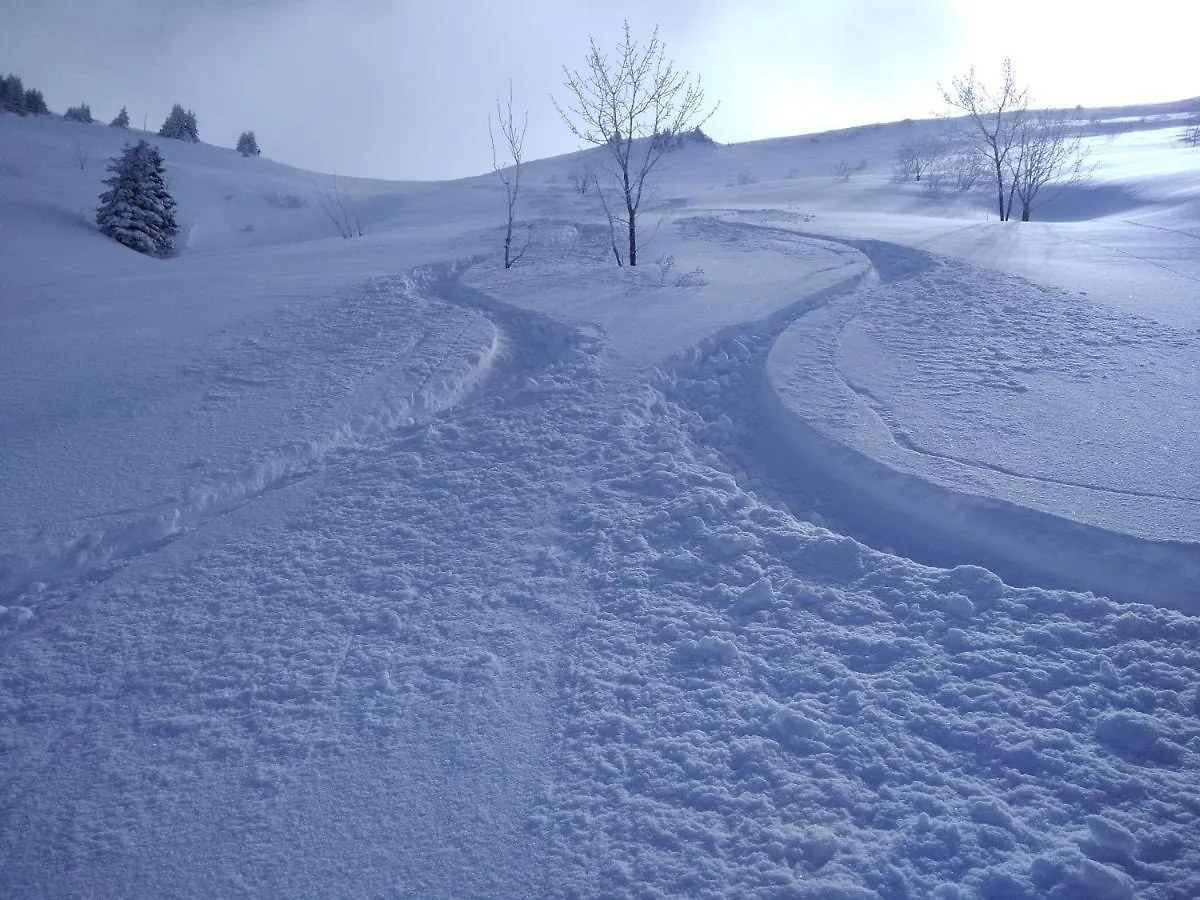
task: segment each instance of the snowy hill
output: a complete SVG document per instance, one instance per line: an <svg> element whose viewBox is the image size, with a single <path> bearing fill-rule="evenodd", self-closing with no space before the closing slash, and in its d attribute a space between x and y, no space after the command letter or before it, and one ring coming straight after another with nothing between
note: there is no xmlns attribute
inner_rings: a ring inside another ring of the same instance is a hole
<svg viewBox="0 0 1200 900"><path fill-rule="evenodd" d="M312 174L222 148L158 139L182 223L179 257L152 261L101 237L92 220L106 160L140 132L0 115L0 881L18 897L381 896L433 897L1190 898L1200 895L1200 419L1200 151L1178 141L1200 108L1194 102L1081 112L1096 176L1046 205L1041 222L996 223L986 191L941 194L891 179L897 148L940 124L910 121L741 145L692 143L668 156L647 214L648 266L614 268L596 201L574 187L587 153L529 163L518 210L535 227L528 256L509 272L498 263L504 192L493 175L442 183L386 183ZM356 237L338 235L348 211Z"/></svg>

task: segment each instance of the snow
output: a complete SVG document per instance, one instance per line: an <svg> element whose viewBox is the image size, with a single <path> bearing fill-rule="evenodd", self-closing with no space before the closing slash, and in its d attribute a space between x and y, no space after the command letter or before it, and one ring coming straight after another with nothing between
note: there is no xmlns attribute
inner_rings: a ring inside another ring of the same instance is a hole
<svg viewBox="0 0 1200 900"><path fill-rule="evenodd" d="M530 164L521 203L536 225L529 255L509 272L498 262L504 193L495 177L425 185L340 180L369 233L343 241L315 199L331 180L223 149L158 139L179 206L181 256L149 261L101 237L89 223L106 160L132 135L102 126L0 117L0 877L13 897L138 896L1190 898L1200 894L1200 657L1196 381L1200 167L1171 134L1119 109L1108 116L1118 136L1093 139L1098 181L1060 201L1052 222L988 223L986 197L933 198L887 179L895 145L929 123L901 123L743 146L694 146L671 156L647 221L658 228L636 271L612 267L597 210L569 184L575 156ZM846 182L830 175L842 159L868 166Z"/></svg>

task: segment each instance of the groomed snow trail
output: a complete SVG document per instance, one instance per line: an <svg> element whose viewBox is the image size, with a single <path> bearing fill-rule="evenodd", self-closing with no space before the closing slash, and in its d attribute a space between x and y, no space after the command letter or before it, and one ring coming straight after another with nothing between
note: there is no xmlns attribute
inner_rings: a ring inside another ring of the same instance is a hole
<svg viewBox="0 0 1200 900"><path fill-rule="evenodd" d="M1190 898L1200 893L1199 725L1200 622L1170 611L1043 589L1011 589L980 567L935 570L873 550L818 525L760 455L763 363L786 318L725 331L657 373L614 362L602 332L507 308L440 272L426 282L430 300L469 309L494 323L504 348L484 385L429 420L378 432L275 489L126 564L73 599L8 623L0 683L0 871L18 896L783 897L838 898Z"/></svg>

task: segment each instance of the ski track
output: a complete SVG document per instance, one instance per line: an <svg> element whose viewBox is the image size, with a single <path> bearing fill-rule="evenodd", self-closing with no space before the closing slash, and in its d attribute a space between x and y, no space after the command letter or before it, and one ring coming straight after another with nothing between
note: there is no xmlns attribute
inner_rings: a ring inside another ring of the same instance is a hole
<svg viewBox="0 0 1200 900"><path fill-rule="evenodd" d="M773 414L767 427L783 439L770 449L779 469L808 466L807 491L826 500L853 532L935 565L982 562L1015 583L1051 585L1157 603L1194 613L1200 562L1195 543L1171 538L1189 531L1199 512L1186 449L1200 442L1199 419L1175 415L1176 436L1168 443L1149 437L1169 410L1155 401L1200 364L1193 333L1123 313L1015 277L989 273L904 246L875 241L837 239L871 259L876 278L800 318L773 346L763 389ZM736 240L754 224L711 220L704 228L720 240ZM1084 425L1086 416L1105 416L1117 440ZM1089 387L1081 402L1078 385Z"/></svg>
<svg viewBox="0 0 1200 900"><path fill-rule="evenodd" d="M0 603L29 607L45 600L38 595L69 592L72 584L87 584L106 577L129 558L148 551L266 491L281 487L318 469L327 457L404 425L420 421L454 405L485 378L500 348L501 335L489 321L471 312L424 299L422 284L432 273L419 270L400 283L367 285L333 308L280 315L273 327L179 365L196 384L196 422L222 421L221 416L271 391L299 398L291 403L286 432L302 434L265 445L251 460L230 455L201 459L184 467L182 495L137 508L109 511L40 525L35 529L9 529L9 549L0 553ZM326 370L311 366L315 358L331 364Z"/></svg>
<svg viewBox="0 0 1200 900"><path fill-rule="evenodd" d="M15 895L540 897L1055 898L1189 898L1200 895L1200 796L1194 776L1200 756L1200 620L1167 610L1052 590L1010 588L981 567L927 568L827 530L778 463L761 389L765 360L785 318L726 331L655 373L611 365L602 333L504 307L439 269L421 283L421 294L486 317L506 339L486 382L420 421L394 420L320 460L319 473L227 511L232 538L129 562L67 604L40 606L10 626L1 681L0 869ZM400 279L379 289L403 298L412 281ZM271 501L286 514L254 518Z"/></svg>

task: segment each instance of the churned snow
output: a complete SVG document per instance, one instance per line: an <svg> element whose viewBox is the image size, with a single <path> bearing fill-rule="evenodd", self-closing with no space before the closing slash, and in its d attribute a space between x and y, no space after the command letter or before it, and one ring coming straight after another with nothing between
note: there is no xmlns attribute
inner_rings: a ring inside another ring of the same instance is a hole
<svg viewBox="0 0 1200 900"><path fill-rule="evenodd" d="M644 267L615 269L593 201L570 187L576 157L530 164L521 206L535 226L528 256L509 272L498 263L502 188L490 177L433 185L342 182L368 233L341 241L315 198L331 180L216 148L159 140L179 205L181 257L148 261L99 236L89 221L104 166L125 135L102 126L0 118L0 883L12 897L395 897L1190 898L1200 895L1200 492L1196 365L1200 320L1200 158L1164 123L1155 131L1125 110L1122 134L1092 139L1098 176L1029 225L987 222L986 197L933 198L887 181L894 148L922 122L730 147L693 145L671 156L648 219ZM831 176L839 161L868 164L847 182Z"/></svg>

